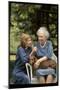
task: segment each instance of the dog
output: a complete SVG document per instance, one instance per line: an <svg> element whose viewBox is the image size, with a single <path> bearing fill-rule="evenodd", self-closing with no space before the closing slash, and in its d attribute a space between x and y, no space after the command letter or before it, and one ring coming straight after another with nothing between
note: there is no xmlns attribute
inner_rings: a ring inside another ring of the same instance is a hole
<svg viewBox="0 0 60 90"><path fill-rule="evenodd" d="M57 63L53 60L47 60L49 59L46 60L41 62L38 68L43 68L41 69L45 68L43 69L48 68L50 68L48 67L55 69L56 69L57 65ZM38 59L37 57L33 56L32 55L32 59L29 60L29 62L32 66L33 69L35 69L34 65Z"/></svg>

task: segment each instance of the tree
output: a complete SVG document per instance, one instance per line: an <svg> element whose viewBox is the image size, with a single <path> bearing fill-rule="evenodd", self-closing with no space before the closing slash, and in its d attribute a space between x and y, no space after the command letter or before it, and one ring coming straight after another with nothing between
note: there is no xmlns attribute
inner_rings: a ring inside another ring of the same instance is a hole
<svg viewBox="0 0 60 90"><path fill-rule="evenodd" d="M35 42L37 38L36 37L36 32L40 26L46 26L48 29L50 33L50 38L53 43L54 49L58 50L57 49L57 41L58 33L57 35L58 29L57 31L58 23L58 6L56 5L42 4L33 4L19 3L10 3L9 7L10 7L9 11L10 19L10 23L9 21L10 27L10 52L14 52L12 53L16 52L17 47L20 43L20 34L23 32L29 33L32 37L34 41Z"/></svg>

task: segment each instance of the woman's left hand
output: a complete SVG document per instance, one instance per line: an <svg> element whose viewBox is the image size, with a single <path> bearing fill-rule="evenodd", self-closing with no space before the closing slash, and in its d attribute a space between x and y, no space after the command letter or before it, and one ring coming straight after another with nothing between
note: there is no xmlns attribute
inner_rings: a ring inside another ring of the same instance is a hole
<svg viewBox="0 0 60 90"><path fill-rule="evenodd" d="M37 63L34 64L34 68L37 69L38 68L40 64L39 60L35 62Z"/></svg>

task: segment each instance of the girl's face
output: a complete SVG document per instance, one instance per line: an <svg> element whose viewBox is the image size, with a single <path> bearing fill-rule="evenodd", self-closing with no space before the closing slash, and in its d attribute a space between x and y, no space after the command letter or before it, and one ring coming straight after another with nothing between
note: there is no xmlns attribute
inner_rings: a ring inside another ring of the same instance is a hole
<svg viewBox="0 0 60 90"><path fill-rule="evenodd" d="M40 32L38 36L38 40L42 46L46 41L47 39L44 33L45 32Z"/></svg>
<svg viewBox="0 0 60 90"><path fill-rule="evenodd" d="M31 38L29 38L26 43L27 47L32 47L32 42Z"/></svg>

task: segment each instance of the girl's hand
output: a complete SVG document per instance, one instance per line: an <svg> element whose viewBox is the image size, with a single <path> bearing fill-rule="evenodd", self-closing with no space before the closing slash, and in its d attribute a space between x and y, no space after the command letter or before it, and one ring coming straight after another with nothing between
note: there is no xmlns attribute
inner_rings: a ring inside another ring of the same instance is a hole
<svg viewBox="0 0 60 90"><path fill-rule="evenodd" d="M33 47L32 50L32 52L36 52L37 51L37 47Z"/></svg>
<svg viewBox="0 0 60 90"><path fill-rule="evenodd" d="M34 56L30 55L29 54L29 59L32 60L34 59Z"/></svg>
<svg viewBox="0 0 60 90"><path fill-rule="evenodd" d="M29 56L29 57L33 56L33 53L37 51L37 47L33 47L32 50L32 51Z"/></svg>

